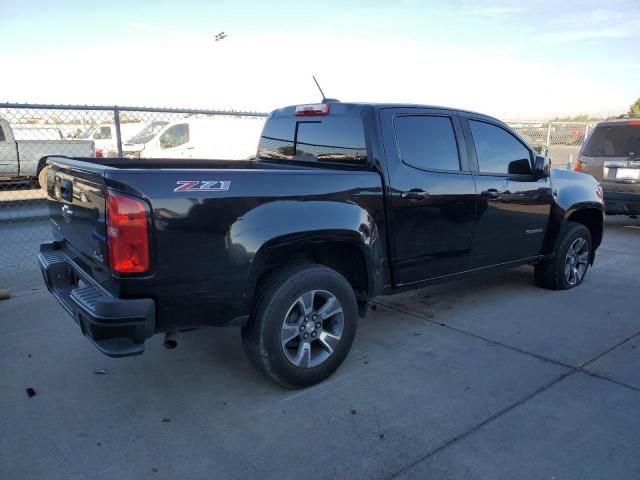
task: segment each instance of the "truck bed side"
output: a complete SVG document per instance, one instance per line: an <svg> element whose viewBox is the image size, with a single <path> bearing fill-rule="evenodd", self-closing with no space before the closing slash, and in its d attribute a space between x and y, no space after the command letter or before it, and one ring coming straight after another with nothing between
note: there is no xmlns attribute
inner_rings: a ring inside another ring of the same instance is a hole
<svg viewBox="0 0 640 480"><path fill-rule="evenodd" d="M135 168L131 161L110 160L110 166L62 159L53 159L48 189L55 229L71 249L80 250L78 260L82 267L118 298L152 298L156 301L157 331L167 331L201 325L225 325L232 321L241 322L250 313L253 294L257 281L277 265L310 258L346 272L359 295L364 297L381 289L388 278L384 261L386 254L381 177L375 170L300 168L271 164L208 162L196 169L197 161L183 163L164 160L157 163L168 168ZM150 272L140 276L112 276L108 270L108 252L104 251L105 220L104 193L109 189L144 199L150 205L151 219L150 249L152 257ZM69 202L59 198L58 183L65 182L74 188L71 205L80 224L75 226L64 218L62 210Z"/></svg>

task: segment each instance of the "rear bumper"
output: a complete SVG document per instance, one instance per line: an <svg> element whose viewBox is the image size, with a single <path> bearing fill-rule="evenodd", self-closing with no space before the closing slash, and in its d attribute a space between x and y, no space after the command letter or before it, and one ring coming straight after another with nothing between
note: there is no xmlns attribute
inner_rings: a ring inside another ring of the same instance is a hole
<svg viewBox="0 0 640 480"><path fill-rule="evenodd" d="M75 320L84 335L91 340L102 353L112 357L121 357L143 354L145 340L155 333L155 302L151 299L118 299L105 290L94 280L83 272L66 252L55 242L41 244L38 258L43 277L48 289L63 307Z"/></svg>
<svg viewBox="0 0 640 480"><path fill-rule="evenodd" d="M604 201L607 214L613 215L613 214L636 215L640 215L640 184L638 193L629 193L613 192L605 190L604 193Z"/></svg>

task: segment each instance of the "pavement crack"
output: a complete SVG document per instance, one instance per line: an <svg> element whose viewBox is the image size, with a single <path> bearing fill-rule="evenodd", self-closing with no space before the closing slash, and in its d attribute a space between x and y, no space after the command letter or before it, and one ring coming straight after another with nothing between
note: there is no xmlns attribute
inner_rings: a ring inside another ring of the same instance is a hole
<svg viewBox="0 0 640 480"><path fill-rule="evenodd" d="M596 372L591 371L582 369L579 369L580 372L591 377L606 381L625 388L638 392L640 392L640 388L611 378Z"/></svg>
<svg viewBox="0 0 640 480"><path fill-rule="evenodd" d="M578 371L579 367L572 365L538 354L486 337L443 323L433 319L424 317L415 313L401 309L389 304L376 300L373 302L384 306L390 309L436 325L449 330L480 340L487 342L494 345L503 347L522 354L527 355L542 361L555 364L574 371Z"/></svg>
<svg viewBox="0 0 640 480"><path fill-rule="evenodd" d="M618 348L626 343L631 341L640 335L640 330L619 342L587 361L580 365L578 368L582 369L586 368L591 364L595 362Z"/></svg>
<svg viewBox="0 0 640 480"><path fill-rule="evenodd" d="M388 479L393 479L408 471L415 466L440 452L448 447L472 434L491 422L508 413L539 394L547 390L568 377L573 374L576 370L571 370L560 375L548 382L529 394L492 415L461 434L451 438L414 461L404 466L389 476Z"/></svg>
<svg viewBox="0 0 640 480"><path fill-rule="evenodd" d="M420 320L431 323L446 329L505 348L531 357L569 369L573 373L583 373L591 377L610 382L619 386L627 388L634 391L640 392L640 388L611 378L587 369L590 365L625 344L640 336L640 331L631 335L590 359L577 366L569 364L538 354L495 340L428 318L422 316L418 314L398 308L392 305L377 300L373 303L377 303L397 312L408 315Z"/></svg>

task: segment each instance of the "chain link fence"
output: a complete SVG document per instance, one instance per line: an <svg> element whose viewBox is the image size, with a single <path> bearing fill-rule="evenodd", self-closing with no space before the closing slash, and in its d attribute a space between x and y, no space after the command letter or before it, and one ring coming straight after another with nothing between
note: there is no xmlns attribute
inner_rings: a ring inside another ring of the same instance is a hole
<svg viewBox="0 0 640 480"><path fill-rule="evenodd" d="M38 281L40 275L36 260L39 244L49 240L52 234L46 197L41 185L46 177L44 157L51 155L100 158L109 157L150 158L211 158L244 159L255 155L258 138L267 114L258 112L144 108L0 104L0 288L15 288Z"/></svg>
<svg viewBox="0 0 640 480"><path fill-rule="evenodd" d="M255 154L258 137L267 114L256 112L145 108L0 104L0 288L12 288L38 280L40 274L35 260L39 244L50 239L51 233L46 197L40 186L45 177L43 156L60 155L75 157L95 157L97 162L106 157L145 158L248 158ZM556 168L567 168L575 158L592 125L581 123L511 121L507 123L541 154L548 154Z"/></svg>
<svg viewBox="0 0 640 480"><path fill-rule="evenodd" d="M506 121L508 125L515 130L539 153L550 157L553 168L570 168L578 154L581 147L595 123L559 122L537 121Z"/></svg>

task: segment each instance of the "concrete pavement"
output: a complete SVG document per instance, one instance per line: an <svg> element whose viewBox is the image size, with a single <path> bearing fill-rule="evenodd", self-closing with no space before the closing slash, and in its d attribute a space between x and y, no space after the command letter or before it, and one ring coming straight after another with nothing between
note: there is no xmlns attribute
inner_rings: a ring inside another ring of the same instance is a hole
<svg viewBox="0 0 640 480"><path fill-rule="evenodd" d="M20 479L185 478L247 479L330 478L368 479L389 478L477 478L640 479L640 296L640 221L611 217L596 264L581 287L569 292L550 292L534 288L530 267L464 280L378 300L361 324L353 350L342 368L327 382L303 391L284 391L253 371L243 354L237 330L202 330L185 334L177 350L163 350L160 337L151 340L143 357L115 360L103 356L83 338L75 324L42 288L34 292L26 287L10 300L0 303L0 442L0 478ZM29 399L24 389L33 387L37 394Z"/></svg>

